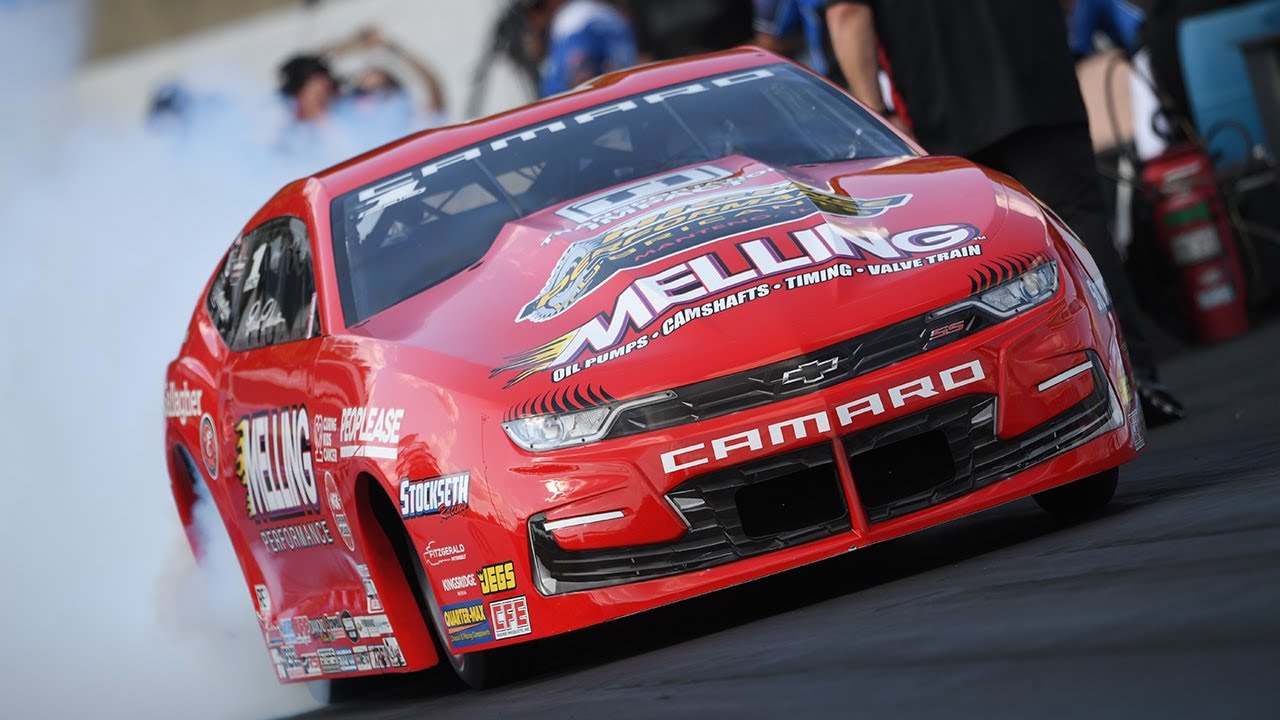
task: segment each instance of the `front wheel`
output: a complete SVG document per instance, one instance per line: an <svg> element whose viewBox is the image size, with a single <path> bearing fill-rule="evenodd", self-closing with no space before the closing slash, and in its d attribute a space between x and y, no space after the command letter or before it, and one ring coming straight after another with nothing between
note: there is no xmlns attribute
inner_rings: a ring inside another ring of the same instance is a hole
<svg viewBox="0 0 1280 720"><path fill-rule="evenodd" d="M1042 509L1059 520L1068 521L1080 520L1096 513L1108 504L1115 494L1118 484L1119 468L1113 468L1040 493L1033 496Z"/></svg>

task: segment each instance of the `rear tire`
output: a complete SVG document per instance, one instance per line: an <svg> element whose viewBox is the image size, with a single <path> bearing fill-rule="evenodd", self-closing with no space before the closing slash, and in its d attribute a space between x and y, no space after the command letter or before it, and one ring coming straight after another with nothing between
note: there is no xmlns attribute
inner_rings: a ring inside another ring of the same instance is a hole
<svg viewBox="0 0 1280 720"><path fill-rule="evenodd" d="M1113 497L1118 486L1119 468L1113 468L1052 489L1033 495L1037 504L1049 514L1062 521L1075 521L1094 515L1107 505Z"/></svg>

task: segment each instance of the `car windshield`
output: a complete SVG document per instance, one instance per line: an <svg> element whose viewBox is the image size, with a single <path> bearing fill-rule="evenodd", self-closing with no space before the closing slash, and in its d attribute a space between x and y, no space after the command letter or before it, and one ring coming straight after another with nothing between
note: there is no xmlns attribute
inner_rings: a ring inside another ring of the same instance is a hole
<svg viewBox="0 0 1280 720"><path fill-rule="evenodd" d="M445 280L481 260L506 223L578 197L658 173L738 154L772 166L793 166L913 154L910 148L850 99L808 73L786 64L776 64L674 85L603 104L501 136L409 168L336 198L332 207L334 253L345 318L351 325Z"/></svg>

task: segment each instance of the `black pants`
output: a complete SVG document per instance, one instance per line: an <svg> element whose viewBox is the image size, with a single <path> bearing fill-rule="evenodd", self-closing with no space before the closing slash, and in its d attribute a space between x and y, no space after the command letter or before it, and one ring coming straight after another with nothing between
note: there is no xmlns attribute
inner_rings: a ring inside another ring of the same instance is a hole
<svg viewBox="0 0 1280 720"><path fill-rule="evenodd" d="M1155 378L1155 364L1150 347L1139 326L1137 304L1107 224L1107 212L1087 124L1078 124L1024 129L970 155L970 159L1014 177L1034 195L1056 212L1081 239L1091 254L1104 278L1126 341L1135 373L1140 377Z"/></svg>

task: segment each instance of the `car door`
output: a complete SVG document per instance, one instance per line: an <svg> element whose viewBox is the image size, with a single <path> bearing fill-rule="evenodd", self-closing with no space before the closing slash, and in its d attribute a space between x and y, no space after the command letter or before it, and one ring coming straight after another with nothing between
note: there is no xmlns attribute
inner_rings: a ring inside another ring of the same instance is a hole
<svg viewBox="0 0 1280 720"><path fill-rule="evenodd" d="M312 372L320 341L312 250L305 222L295 217L281 217L267 221L245 235L231 250L224 273L233 317L221 330L232 353L221 379L220 396L223 436L233 447L234 472L227 474L225 517L233 539L255 562L243 564L247 580L253 588L260 616L267 627L305 602L311 581L327 563L324 555L335 543L336 534L323 510L323 486L314 466L312 412L307 403L311 396Z"/></svg>

